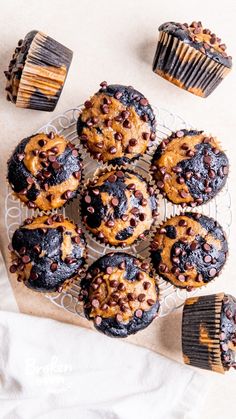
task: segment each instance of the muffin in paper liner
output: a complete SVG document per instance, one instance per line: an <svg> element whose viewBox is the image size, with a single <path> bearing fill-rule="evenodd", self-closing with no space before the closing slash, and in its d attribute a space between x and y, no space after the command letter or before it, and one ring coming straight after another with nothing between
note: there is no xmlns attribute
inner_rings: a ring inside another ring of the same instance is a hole
<svg viewBox="0 0 236 419"><path fill-rule="evenodd" d="M153 64L153 71L157 74L179 87L201 97L208 97L230 71L232 64L231 58L225 53L226 45L220 43L218 38L207 29L202 28L201 22L193 22L190 26L186 24L182 25L174 22L169 22L160 26L160 33Z"/></svg>
<svg viewBox="0 0 236 419"><path fill-rule="evenodd" d="M190 298L186 300L183 311L182 326L182 349L184 362L189 365L221 373L223 373L231 367L236 368L236 299L229 295L222 293L210 295Z"/></svg>
<svg viewBox="0 0 236 419"><path fill-rule="evenodd" d="M188 206L193 207L204 204L216 196L222 190L226 183L229 170L229 161L218 139L195 129L189 130L183 129L173 133L159 144L152 158L152 163L151 170L157 186L160 191L165 198L174 204L178 204L184 207Z"/></svg>
<svg viewBox="0 0 236 419"><path fill-rule="evenodd" d="M159 276L176 287L182 289L189 291L205 286L216 278L221 272L225 264L228 253L228 245L226 236L220 224L214 219L199 213L186 211L174 216L168 217L165 221L161 223L156 231L152 236L152 240L150 246L150 257L154 268Z"/></svg>
<svg viewBox="0 0 236 419"><path fill-rule="evenodd" d="M44 292L60 292L69 286L83 276L87 268L86 262L87 256L87 246L85 238L81 228L72 221L60 214L50 214L26 219L22 225L13 234L12 241L9 247L11 254L11 264L9 269L12 274L16 273L19 282L23 281L25 285L35 291Z"/></svg>
<svg viewBox="0 0 236 419"><path fill-rule="evenodd" d="M24 40L20 40L10 63L9 68L5 73L7 80L7 84L6 88L8 100L16 104L17 107L48 111L53 111L58 101L64 85L70 65L72 60L73 52L55 40L41 32L37 31L31 31L26 36Z"/></svg>
<svg viewBox="0 0 236 419"><path fill-rule="evenodd" d="M79 300L84 302L84 312L87 319L93 322L96 329L110 337L115 337L124 338L145 328L157 317L160 306L159 297L159 291L154 272L150 269L150 265L143 258L119 251L106 254L95 261L88 269L87 273L81 283L81 291L79 296Z"/></svg>
<svg viewBox="0 0 236 419"><path fill-rule="evenodd" d="M62 136L50 131L50 134L38 133L24 139L17 145L8 161L8 170L7 179L13 190L14 195L25 205L29 208L34 210L38 209L43 214L63 207L77 196L83 182L82 160L78 148Z"/></svg>
<svg viewBox="0 0 236 419"><path fill-rule="evenodd" d="M145 239L155 227L156 221L158 214L158 199L154 182L149 182L143 174L140 174L136 167L134 169L129 165L124 167L112 166L105 166L96 170L92 179L90 179L85 183L81 193L80 208L81 219L89 232L100 244L105 244L113 249L119 247L123 248L128 247ZM130 214L125 214L127 209L124 201L121 206L120 201L123 197L127 200L122 188L119 192L119 196L114 196L114 185L117 181L121 183L124 177L122 173L127 173L128 176L134 176L135 180L139 180L145 190L142 192L149 197L149 200L140 195L138 197L135 187L129 190L136 192L137 198L133 195L129 197L129 202L132 206ZM96 184L98 178L107 177L114 176L111 183L104 189L108 188L107 193L111 192L111 206L109 202L109 196L105 197L104 206L100 199L100 195L97 191ZM113 238L110 234L116 224L114 214L115 210L119 219L117 234L121 235L121 231L125 231L127 238L123 237L119 239ZM142 228L137 236L132 240L133 233L138 225L139 219L141 223L148 220L147 228ZM106 203L109 203L108 219L106 222L112 221L109 226L101 221L106 214L107 208ZM92 227L88 227L88 214L91 208L92 222L96 222L96 226ZM87 191L89 187L96 190L91 197L87 198ZM144 210L146 215L141 215L137 210L141 206ZM132 217L135 221L131 222L133 226L129 223ZM121 220L120 216L124 216L125 220ZM100 220L95 216L99 214ZM121 223L122 230L119 228ZM118 176L115 175L118 171ZM100 211L99 209L100 202Z"/></svg>
<svg viewBox="0 0 236 419"><path fill-rule="evenodd" d="M113 165L125 165L139 159L146 154L152 145L156 137L156 120L154 112L148 101L143 94L136 90L132 86L114 85L109 85L102 81L100 90L89 99L85 101L84 106L78 118L77 125L77 131L79 139L85 150L94 160Z"/></svg>

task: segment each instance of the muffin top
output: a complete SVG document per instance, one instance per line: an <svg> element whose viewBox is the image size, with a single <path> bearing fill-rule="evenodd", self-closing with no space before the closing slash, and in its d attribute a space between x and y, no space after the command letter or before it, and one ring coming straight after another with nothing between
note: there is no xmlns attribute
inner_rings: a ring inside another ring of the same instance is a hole
<svg viewBox="0 0 236 419"><path fill-rule="evenodd" d="M66 140L63 136L60 136L52 132L49 134L40 133L22 140L16 148L8 162L8 180L18 198L27 204L29 208L38 208L45 211L61 207L69 200L76 196L80 184L81 174L81 165L78 152L74 145Z"/></svg>
<svg viewBox="0 0 236 419"><path fill-rule="evenodd" d="M80 299L84 301L84 308L86 317L94 322L95 328L109 336L121 337L125 337L138 331L148 326L156 315L159 309L158 290L156 282L150 273L148 264L128 254L119 252L117 253L110 253L97 260L89 269L85 278L81 283L81 290Z"/></svg>
<svg viewBox="0 0 236 419"><path fill-rule="evenodd" d="M206 284L219 274L226 260L228 249L227 241L221 226L213 219L200 214L186 212L184 214L172 217L162 224L155 236L151 248L151 255L153 264L159 275L176 286L182 288L186 288L189 292L194 288L200 287Z"/></svg>
<svg viewBox="0 0 236 419"><path fill-rule="evenodd" d="M8 70L4 72L7 82L6 88L7 94L7 100L12 101L10 102L16 103L18 90L21 77L24 66L26 59L31 43L37 32L38 31L30 31L24 39L19 40L18 45L15 50L12 57L11 61L10 61Z"/></svg>
<svg viewBox="0 0 236 419"><path fill-rule="evenodd" d="M236 300L233 296L229 295L224 295L222 306L221 321L221 334L220 339L222 355L222 362L225 369L228 369L233 366L236 370Z"/></svg>
<svg viewBox="0 0 236 419"><path fill-rule="evenodd" d="M233 67L232 66L232 57L226 53L226 45L213 33L208 29L204 29L201 22L192 22L191 25L172 22L168 22L163 24L159 27L159 31L162 31L170 34L182 41L199 50L208 57L221 64L229 68Z"/></svg>
<svg viewBox="0 0 236 419"><path fill-rule="evenodd" d="M114 85L109 85L105 82L103 82L100 89L95 95L85 102L85 107L78 118L77 127L79 138L94 158L114 164L122 164L131 161L145 153L151 141L155 140L155 117L152 109L147 99L139 92L130 86Z"/></svg>
<svg viewBox="0 0 236 419"><path fill-rule="evenodd" d="M78 275L85 262L85 241L81 229L71 221L58 214L50 216L44 216L31 219L26 219L24 224L16 230L13 236L11 248L12 252L12 264L10 267L10 272L17 273L18 279L24 281L25 285L37 291L58 291L65 281Z"/></svg>
<svg viewBox="0 0 236 419"><path fill-rule="evenodd" d="M203 131L189 130L181 130L174 133L169 137L161 142L154 155L152 163L152 170L157 186L165 197L170 201L176 204L195 206L206 202L213 198L223 187L226 182L228 174L229 164L227 156L222 150L218 142L215 138L205 135Z"/></svg>
<svg viewBox="0 0 236 419"><path fill-rule="evenodd" d="M81 201L81 207L83 219L88 229L99 238L99 240L114 246L120 246L131 245L136 239L144 239L146 233L148 233L154 221L154 218L157 213L157 203L153 188L148 186L147 182L139 175L129 170L119 169L121 170L112 170L99 174L98 178L90 182L83 194Z"/></svg>

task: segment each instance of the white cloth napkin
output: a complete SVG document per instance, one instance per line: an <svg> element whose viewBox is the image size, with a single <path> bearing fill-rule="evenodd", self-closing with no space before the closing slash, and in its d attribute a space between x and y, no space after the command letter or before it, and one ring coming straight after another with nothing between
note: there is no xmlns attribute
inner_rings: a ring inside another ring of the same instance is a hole
<svg viewBox="0 0 236 419"><path fill-rule="evenodd" d="M199 418L198 412L204 399L206 380L198 371L165 358L150 351L116 339L112 339L95 332L49 319L35 317L23 314L0 311L0 419L11 419L141 419L186 419Z"/></svg>

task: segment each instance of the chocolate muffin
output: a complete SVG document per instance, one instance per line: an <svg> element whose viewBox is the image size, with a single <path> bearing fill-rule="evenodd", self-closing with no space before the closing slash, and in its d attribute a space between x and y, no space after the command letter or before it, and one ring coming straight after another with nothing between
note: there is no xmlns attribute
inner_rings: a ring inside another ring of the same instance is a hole
<svg viewBox="0 0 236 419"><path fill-rule="evenodd" d="M89 183L82 196L81 203L81 208L83 220L86 226L101 242L108 243L113 246L128 246L134 243L138 239L144 239L151 227L157 214L157 201L154 191L141 176L129 170L122 169L106 171L101 173L93 180Z"/></svg>
<svg viewBox="0 0 236 419"><path fill-rule="evenodd" d="M36 291L60 291L63 285L70 283L78 277L85 262L86 250L84 237L80 228L71 221L58 214L48 216L44 216L25 220L24 224L17 229L13 235L11 248L12 254L12 264L10 267L10 273L17 273L19 281L24 281L25 285Z"/></svg>
<svg viewBox="0 0 236 419"><path fill-rule="evenodd" d="M151 141L155 140L155 117L152 109L147 99L139 92L130 86L114 85L109 85L105 82L103 82L100 89L95 95L85 102L83 110L78 119L77 128L80 140L92 156L96 159L114 164L123 164L131 161L145 154Z"/></svg>
<svg viewBox="0 0 236 419"><path fill-rule="evenodd" d="M11 60L9 66L8 70L4 72L7 79L7 84L6 88L7 94L7 100L15 103L17 107L48 111L53 111L57 103L64 85L65 81L72 59L73 54L72 51L48 36L41 32L35 30L28 33L24 39L19 41Z"/></svg>
<svg viewBox="0 0 236 419"><path fill-rule="evenodd" d="M61 207L68 201L76 196L79 187L81 178L81 166L78 151L73 144L69 142L63 137L51 132L50 134L40 133L24 139L19 144L14 151L8 162L8 180L16 196L30 208L38 208L45 211Z"/></svg>
<svg viewBox="0 0 236 419"><path fill-rule="evenodd" d="M151 246L151 256L154 267L160 276L177 287L185 288L189 291L202 286L213 280L221 271L225 263L228 250L228 246L226 238L221 226L213 219L197 213L186 212L186 213L172 217L163 223L156 233Z"/></svg>
<svg viewBox="0 0 236 419"><path fill-rule="evenodd" d="M84 308L85 314L88 319L93 321L96 329L105 334L112 337L126 337L139 331L147 327L156 316L159 309L158 290L157 284L149 269L149 265L135 257L125 253L110 253L97 260L88 270L87 275L81 282L81 293L79 299L84 301Z"/></svg>
<svg viewBox="0 0 236 419"><path fill-rule="evenodd" d="M185 363L197 367L222 373L228 370L232 367L236 369L236 299L230 295L221 293L217 294L187 299L184 306L182 326L182 348Z"/></svg>
<svg viewBox="0 0 236 419"><path fill-rule="evenodd" d="M172 22L168 22L161 25L159 28L160 33L153 64L153 71L160 76L181 88L201 97L208 97L229 72L232 66L232 57L226 53L226 45L213 33L208 29L204 29L201 22L192 22L191 25Z"/></svg>
<svg viewBox="0 0 236 419"><path fill-rule="evenodd" d="M157 148L153 158L152 165L153 175L158 188L167 199L175 204L187 205L194 206L202 204L210 200L222 189L226 182L228 174L229 166L228 158L222 150L218 142L215 138L205 135L203 131L189 130L181 130L174 133L169 137L163 140Z"/></svg>

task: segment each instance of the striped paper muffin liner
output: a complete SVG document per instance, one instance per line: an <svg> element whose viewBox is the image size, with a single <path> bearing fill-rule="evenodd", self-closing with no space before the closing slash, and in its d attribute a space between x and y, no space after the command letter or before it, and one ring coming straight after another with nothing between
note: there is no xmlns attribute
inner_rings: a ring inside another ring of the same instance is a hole
<svg viewBox="0 0 236 419"><path fill-rule="evenodd" d="M171 35L162 31L160 33L153 64L153 71L160 76L181 88L186 90L198 96L206 97L212 93L212 92L230 71L230 69L208 57L200 51Z"/></svg>
<svg viewBox="0 0 236 419"><path fill-rule="evenodd" d="M184 362L189 365L221 373L225 372L222 362L221 355L220 341L221 327L221 315L224 293L217 294L190 298L186 300L183 311L182 328L182 349Z"/></svg>
<svg viewBox="0 0 236 419"><path fill-rule="evenodd" d="M63 88L72 59L73 54L72 51L53 39L41 32L37 32L31 43L22 73L18 90L16 104L17 107L48 111L53 111L57 103Z"/></svg>

